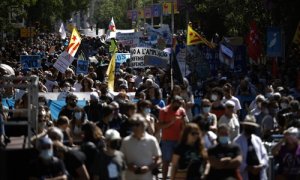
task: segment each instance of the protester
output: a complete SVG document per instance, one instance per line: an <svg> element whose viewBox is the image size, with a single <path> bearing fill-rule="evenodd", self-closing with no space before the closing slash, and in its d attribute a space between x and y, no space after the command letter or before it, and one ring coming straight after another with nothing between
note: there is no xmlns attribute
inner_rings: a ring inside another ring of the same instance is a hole
<svg viewBox="0 0 300 180"><path fill-rule="evenodd" d="M74 109L77 107L77 103L78 99L76 95L72 94L68 94L65 100L66 101L66 105L63 107L59 113L58 117L63 116L65 116L69 118L67 119L72 119L74 113Z"/></svg>
<svg viewBox="0 0 300 180"><path fill-rule="evenodd" d="M84 109L80 108L75 108L74 110L74 114L72 120L70 122L69 126L70 130L70 134L72 138L74 143L76 144L80 143L81 139L82 131L81 129L84 124L88 122L86 118L86 115Z"/></svg>
<svg viewBox="0 0 300 180"><path fill-rule="evenodd" d="M279 164L278 170L277 170L276 174L276 178L279 179L299 179L300 177L300 152L299 133L299 129L294 127L291 127L284 131L284 138L281 140L273 147L272 152Z"/></svg>
<svg viewBox="0 0 300 180"><path fill-rule="evenodd" d="M225 112L225 108L224 105L221 101L223 98L223 93L221 88L216 87L211 90L211 94L210 99L212 103L211 109L211 113L215 114L217 117L218 120Z"/></svg>
<svg viewBox="0 0 300 180"><path fill-rule="evenodd" d="M42 179L46 178L53 179L57 179L66 180L67 178L67 172L64 165L63 161L54 156L53 155L53 144L52 140L48 137L42 137L42 138L38 140L37 150L38 149L39 150L39 154L38 158L31 161L30 164L29 179Z"/></svg>
<svg viewBox="0 0 300 180"><path fill-rule="evenodd" d="M147 124L145 118L139 114L135 114L130 120L132 124L132 129L133 133L123 139L122 143L121 150L124 154L125 159L127 166L125 173L125 179L136 180L148 180L153 179L152 170L158 167L161 162L161 152L157 141L154 136L148 134L145 130L147 128Z"/></svg>
<svg viewBox="0 0 300 180"><path fill-rule="evenodd" d="M202 133L201 134L204 141L204 145L206 149L208 149L213 146L217 144L217 136L214 132L210 130L210 123L208 121L204 120L202 116L200 115L199 115L195 117L192 122L197 124L199 127Z"/></svg>
<svg viewBox="0 0 300 180"><path fill-rule="evenodd" d="M206 176L208 172L208 169L202 170L201 168L206 165L207 155L204 145L200 129L197 125L198 124L190 123L185 126L181 138L177 146L174 150L172 157L172 161L171 178L173 180L180 179L184 179L188 180L193 179L200 179Z"/></svg>
<svg viewBox="0 0 300 180"><path fill-rule="evenodd" d="M232 140L239 135L240 127L240 126L237 114L234 113L234 111L235 103L232 101L230 100L225 103L225 113L220 119L218 122L218 125L223 124L227 124L229 126L230 130L230 140Z"/></svg>
<svg viewBox="0 0 300 180"><path fill-rule="evenodd" d="M209 149L208 150L208 157L210 164L210 170L207 177L207 180L213 180L217 179L222 180L227 180L232 179L241 180L242 178L239 172L239 168L242 162L242 157L240 147L235 144L233 144L230 140L230 131L229 127L225 124L220 124L218 127L218 145Z"/></svg>
<svg viewBox="0 0 300 180"><path fill-rule="evenodd" d="M162 151L162 156L163 164L162 168L163 174L163 179L165 180L167 177L168 172L169 164L171 161L172 156L174 148L175 148L180 138L180 135L185 125L188 121L184 108L181 107L183 103L183 99L179 96L174 96L172 100L171 99L171 104L162 109L161 110L159 116L159 122L158 127L163 130L162 131L161 145Z"/></svg>
<svg viewBox="0 0 300 180"><path fill-rule="evenodd" d="M208 122L210 125L210 130L215 131L217 130L217 118L215 114L211 113L211 102L207 99L203 99L201 104L202 110L200 115L202 116L203 120L208 121Z"/></svg>
<svg viewBox="0 0 300 180"><path fill-rule="evenodd" d="M230 83L226 83L223 87L223 92L224 96L222 102L224 104L228 101L230 100L231 101L234 103L234 113L239 114L239 112L241 109L241 105L239 99L232 95L232 85Z"/></svg>
<svg viewBox="0 0 300 180"><path fill-rule="evenodd" d="M267 180L267 173L266 171L268 167L268 160L269 160L267 152L264 146L264 145L259 137L255 135L256 130L259 126L256 122L255 117L250 115L245 116L245 120L241 123L243 127L243 133L237 137L234 141L234 142L238 144L240 148L242 153L243 159L240 169L240 170L243 180L248 180L254 179Z"/></svg>

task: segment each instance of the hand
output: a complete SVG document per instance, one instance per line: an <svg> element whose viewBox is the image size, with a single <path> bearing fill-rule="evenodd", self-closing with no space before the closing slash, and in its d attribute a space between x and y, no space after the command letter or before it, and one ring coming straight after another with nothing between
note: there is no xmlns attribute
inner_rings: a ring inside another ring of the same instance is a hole
<svg viewBox="0 0 300 180"><path fill-rule="evenodd" d="M229 163L229 160L230 162L232 158L230 157L224 157L219 160L223 163Z"/></svg>
<svg viewBox="0 0 300 180"><path fill-rule="evenodd" d="M149 166L143 166L139 169L141 169L141 174L145 174L146 173L150 170Z"/></svg>

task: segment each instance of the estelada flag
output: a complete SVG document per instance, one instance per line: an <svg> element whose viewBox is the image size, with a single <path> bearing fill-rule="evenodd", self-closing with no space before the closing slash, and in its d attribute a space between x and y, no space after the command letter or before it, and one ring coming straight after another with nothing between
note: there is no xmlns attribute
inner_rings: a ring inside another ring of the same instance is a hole
<svg viewBox="0 0 300 180"><path fill-rule="evenodd" d="M296 31L293 39L293 43L300 45L300 21L297 27L297 30Z"/></svg>
<svg viewBox="0 0 300 180"><path fill-rule="evenodd" d="M81 41L80 35L79 34L77 30L76 29L75 27L72 32L71 39L70 37L70 42L68 46L67 51L72 57L74 57L80 45Z"/></svg>
<svg viewBox="0 0 300 180"><path fill-rule="evenodd" d="M214 48L214 45L210 42L208 41L194 30L192 28L189 24L188 26L187 37L187 45L205 44L206 45L211 48Z"/></svg>
<svg viewBox="0 0 300 180"><path fill-rule="evenodd" d="M116 30L116 28L113 17L112 18L109 25L109 30L113 32L117 31Z"/></svg>

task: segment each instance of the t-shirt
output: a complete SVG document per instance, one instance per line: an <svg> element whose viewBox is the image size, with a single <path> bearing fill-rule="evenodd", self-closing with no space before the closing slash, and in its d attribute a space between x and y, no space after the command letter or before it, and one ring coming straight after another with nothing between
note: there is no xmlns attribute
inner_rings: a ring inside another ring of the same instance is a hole
<svg viewBox="0 0 300 180"><path fill-rule="evenodd" d="M67 170L70 176L74 178L78 177L76 170L77 169L83 165L84 165L85 159L86 159L85 154L77 150L68 150L64 155L64 162Z"/></svg>
<svg viewBox="0 0 300 180"><path fill-rule="evenodd" d="M40 158L37 159L30 162L30 166L28 167L31 167L29 173L29 177L32 177L40 179L58 177L56 176L61 176L66 174L66 170L63 162L59 159L55 157L54 157L46 163Z"/></svg>
<svg viewBox="0 0 300 180"><path fill-rule="evenodd" d="M234 102L235 103L234 112L237 113L237 111L242 109L239 99L233 96L232 95L231 99L227 99L224 97L222 101L223 105L224 104L228 101L230 100Z"/></svg>
<svg viewBox="0 0 300 180"><path fill-rule="evenodd" d="M73 109L71 110L66 107L68 106L64 106L60 112L58 116L58 117L62 116L66 116L70 119L72 119L74 111Z"/></svg>
<svg viewBox="0 0 300 180"><path fill-rule="evenodd" d="M218 125L223 124L227 124L229 126L230 130L230 139L232 140L238 136L239 135L240 125L238 118L236 114L233 114L232 117L228 117L225 115L224 115L219 119L218 124Z"/></svg>
<svg viewBox="0 0 300 180"><path fill-rule="evenodd" d="M178 163L178 168L179 170L183 170L187 169L187 173L188 177L194 177L192 178L199 177L200 180L201 175L200 170L203 160L200 154L199 148L196 146L192 146L183 144L179 144L174 150L174 154L180 156Z"/></svg>
<svg viewBox="0 0 300 180"><path fill-rule="evenodd" d="M184 125L184 121L183 119L179 119L170 126L162 129L162 140L168 140L177 141L180 139L180 135ZM176 111L174 111L172 110L170 105L161 110L159 116L159 121L165 123L171 122L174 117L185 117L186 115L184 108L181 108L181 107Z"/></svg>
<svg viewBox="0 0 300 180"><path fill-rule="evenodd" d="M280 149L279 154L276 158L278 159L279 163L279 168L278 173L285 176L287 180L288 179L299 179L300 177L300 145L297 146L299 147L295 150L297 151L291 151L287 149L287 146L284 146Z"/></svg>
<svg viewBox="0 0 300 180"><path fill-rule="evenodd" d="M209 149L208 150L208 155L215 158L220 159L225 157L229 157L234 158L241 154L241 152L239 146L235 144L229 144L225 146L219 144ZM225 179L231 177L237 177L237 169L216 169L213 167L212 166L208 175L208 180L216 180L216 179L220 180Z"/></svg>
<svg viewBox="0 0 300 180"><path fill-rule="evenodd" d="M124 156L123 153L119 151L115 151L113 155L108 155L107 153L103 152L99 153L96 158L95 161L93 168L94 173L93 174L98 176L101 178L99 179L114 180L121 180L122 178L122 172L123 170L124 172L126 164L125 166Z"/></svg>

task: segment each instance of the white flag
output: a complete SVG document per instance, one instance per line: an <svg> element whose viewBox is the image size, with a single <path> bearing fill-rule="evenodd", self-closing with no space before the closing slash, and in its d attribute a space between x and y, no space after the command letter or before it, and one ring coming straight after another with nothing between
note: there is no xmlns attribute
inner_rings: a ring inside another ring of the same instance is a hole
<svg viewBox="0 0 300 180"><path fill-rule="evenodd" d="M59 30L59 31L61 38L64 39L66 38L66 32L63 24L62 22Z"/></svg>

